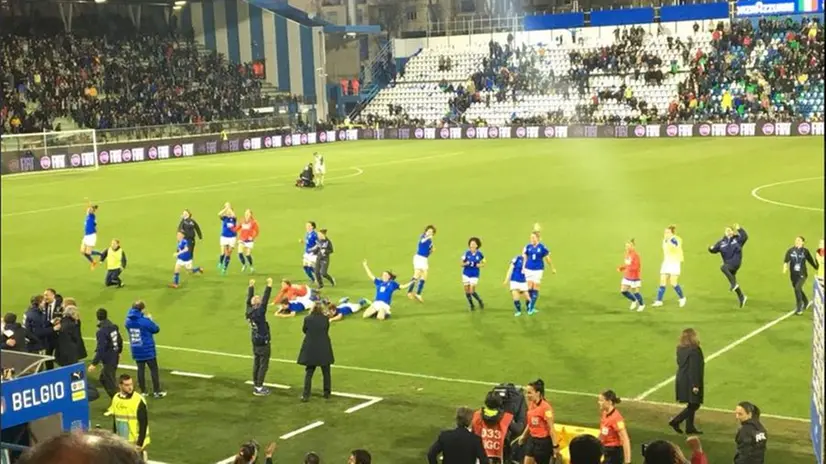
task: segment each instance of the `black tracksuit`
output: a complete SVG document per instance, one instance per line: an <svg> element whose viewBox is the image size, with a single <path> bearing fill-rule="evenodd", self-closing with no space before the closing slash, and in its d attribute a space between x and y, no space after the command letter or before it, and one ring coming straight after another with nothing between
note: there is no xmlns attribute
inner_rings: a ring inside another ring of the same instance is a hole
<svg viewBox="0 0 826 464"><path fill-rule="evenodd" d="M196 243L196 233L198 239L202 239L202 233L199 224L191 217L186 219L182 218L178 226L178 231L182 232L185 238L189 244L189 248L194 258L195 247Z"/></svg>
<svg viewBox="0 0 826 464"><path fill-rule="evenodd" d="M257 306L253 306L251 301L254 295L254 286L248 287L248 293L246 301L246 319L250 325L254 359L253 368L253 381L255 388L262 388L267 373L271 352L271 336L269 324L266 318L266 310L271 296L272 286L267 286L262 297L261 301Z"/></svg>
<svg viewBox="0 0 826 464"><path fill-rule="evenodd" d="M765 460L765 454L768 440L767 433L765 428L758 419L752 418L742 423L735 436L736 452L734 459L734 464L763 464Z"/></svg>
<svg viewBox="0 0 826 464"><path fill-rule="evenodd" d="M334 251L333 245L329 238L323 239L319 238L315 246L308 251L316 255L315 274L319 288L323 288L324 285L322 277L328 280L334 287L335 281L333 277L329 275L328 271L330 262L330 256Z"/></svg>
<svg viewBox="0 0 826 464"><path fill-rule="evenodd" d="M794 291L796 302L796 313L801 314L808 305L809 301L803 288L808 276L807 263L812 266L815 270L819 268L810 251L806 248L793 246L786 252L784 262L789 266L791 283Z"/></svg>
<svg viewBox="0 0 826 464"><path fill-rule="evenodd" d="M97 344L94 358L91 364L96 366L101 363L103 364L99 380L105 390L110 397L114 397L118 390L116 379L116 371L119 361L119 357L123 347L123 340L117 326L107 319L99 322L96 337Z"/></svg>
<svg viewBox="0 0 826 464"><path fill-rule="evenodd" d="M709 252L714 254L720 253L723 263L720 269L726 277L730 284L730 289L735 292L741 305L744 303L744 295L736 279L736 275L742 263L742 250L748 239L748 235L744 229L741 228L736 231L737 233L731 237L723 236L716 244L709 248Z"/></svg>

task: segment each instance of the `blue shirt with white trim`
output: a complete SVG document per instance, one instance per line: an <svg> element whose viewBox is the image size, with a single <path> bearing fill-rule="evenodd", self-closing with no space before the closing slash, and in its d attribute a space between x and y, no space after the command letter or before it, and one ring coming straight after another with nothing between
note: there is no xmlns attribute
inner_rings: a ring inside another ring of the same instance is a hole
<svg viewBox="0 0 826 464"><path fill-rule="evenodd" d="M544 270L544 258L550 254L550 251L541 242L536 245L529 244L525 247L523 252L526 257L525 268L527 270L537 271Z"/></svg>
<svg viewBox="0 0 826 464"><path fill-rule="evenodd" d="M378 278L375 278L374 283L376 288L376 292L374 300L379 301L385 303L389 306L391 303L392 297L394 292L400 289L399 283L394 280L390 280L386 282Z"/></svg>
<svg viewBox="0 0 826 464"><path fill-rule="evenodd" d="M462 274L467 277L472 278L478 278L480 275L480 270L479 266L485 258L482 252L478 250L474 253L467 249L462 258L463 264Z"/></svg>

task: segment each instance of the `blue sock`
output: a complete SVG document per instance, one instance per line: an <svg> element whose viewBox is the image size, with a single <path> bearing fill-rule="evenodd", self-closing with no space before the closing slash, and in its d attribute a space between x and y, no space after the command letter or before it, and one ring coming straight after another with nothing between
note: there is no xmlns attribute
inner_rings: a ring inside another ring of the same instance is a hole
<svg viewBox="0 0 826 464"><path fill-rule="evenodd" d="M306 275L307 275L311 282L315 282L315 278L313 270L313 268L309 266L304 266L304 271Z"/></svg>
<svg viewBox="0 0 826 464"><path fill-rule="evenodd" d="M636 299L640 306L644 306L644 301L642 296L641 293L638 292L633 295Z"/></svg>
<svg viewBox="0 0 826 464"><path fill-rule="evenodd" d="M101 254L101 252L92 250L91 253L92 256L100 256Z"/></svg>
<svg viewBox="0 0 826 464"><path fill-rule="evenodd" d="M658 287L656 301L662 301L666 290L666 287L662 285Z"/></svg>
<svg viewBox="0 0 826 464"><path fill-rule="evenodd" d="M251 255L247 255L249 256L246 256L247 263L252 267L253 265L253 257Z"/></svg>
<svg viewBox="0 0 826 464"><path fill-rule="evenodd" d="M425 281L424 279L420 279L418 282L417 294L420 295L422 294L423 289L425 285Z"/></svg>
<svg viewBox="0 0 826 464"><path fill-rule="evenodd" d="M223 266L224 260L225 255L223 253L219 255L219 260L218 262L219 266Z"/></svg>
<svg viewBox="0 0 826 464"><path fill-rule="evenodd" d="M231 260L231 256L229 255L225 255L224 257L224 261L223 266L225 271L227 269L229 265Z"/></svg>
<svg viewBox="0 0 826 464"><path fill-rule="evenodd" d="M173 277L173 283L178 286L180 278L180 273L176 272Z"/></svg>
<svg viewBox="0 0 826 464"><path fill-rule="evenodd" d="M408 285L407 293L413 293L416 283L416 279L414 278L411 282L409 286Z"/></svg>
<svg viewBox="0 0 826 464"><path fill-rule="evenodd" d="M472 300L472 295L468 293L465 294L465 295L471 309L475 308L474 307L473 298Z"/></svg>
<svg viewBox="0 0 826 464"><path fill-rule="evenodd" d="M676 285L675 287L674 285L674 289L680 299L684 298L684 294L682 289L680 285Z"/></svg>
<svg viewBox="0 0 826 464"><path fill-rule="evenodd" d="M483 302L480 297L476 291L475 290L472 294L473 298L474 298L481 304L479 305L483 304Z"/></svg>
<svg viewBox="0 0 826 464"><path fill-rule="evenodd" d="M515 311L517 312L521 312L521 301L519 300L514 300L513 303L514 303Z"/></svg>
<svg viewBox="0 0 826 464"><path fill-rule="evenodd" d="M91 254L84 254L83 256L91 263L93 263L94 262Z"/></svg>
<svg viewBox="0 0 826 464"><path fill-rule="evenodd" d="M530 299L529 307L529 310L534 310L538 299L539 293L539 291L535 289L532 289L528 291Z"/></svg>
<svg viewBox="0 0 826 464"><path fill-rule="evenodd" d="M622 295L628 299L633 302L637 301L637 300L634 295L631 294L631 292L626 290L626 291L621 292Z"/></svg>
<svg viewBox="0 0 826 464"><path fill-rule="evenodd" d="M244 265L245 267L246 263L245 257L243 253L238 253L238 256L240 261L243 267Z"/></svg>

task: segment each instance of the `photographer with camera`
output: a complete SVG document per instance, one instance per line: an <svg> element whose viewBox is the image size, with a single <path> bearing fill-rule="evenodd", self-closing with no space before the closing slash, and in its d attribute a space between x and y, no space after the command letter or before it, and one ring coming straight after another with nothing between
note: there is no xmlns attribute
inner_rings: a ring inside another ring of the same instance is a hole
<svg viewBox="0 0 826 464"><path fill-rule="evenodd" d="M255 440L251 440L248 442L243 444L235 457L233 464L251 464L256 463L260 450L259 444ZM267 447L265 451L265 464L273 464L273 455L276 449L276 442L271 442Z"/></svg>
<svg viewBox="0 0 826 464"><path fill-rule="evenodd" d="M495 390L488 393L484 407L474 412L472 423L472 431L481 437L484 449L490 464L500 464L506 462L505 456L510 456L509 437L519 436L524 428L524 424L517 423L514 419L514 415L505 409L502 396Z"/></svg>

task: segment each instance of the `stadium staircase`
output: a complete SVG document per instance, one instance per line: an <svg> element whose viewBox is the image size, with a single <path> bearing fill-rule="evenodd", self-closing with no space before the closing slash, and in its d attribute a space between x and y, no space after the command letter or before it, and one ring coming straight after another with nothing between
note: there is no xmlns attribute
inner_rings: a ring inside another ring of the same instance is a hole
<svg viewBox="0 0 826 464"><path fill-rule="evenodd" d="M379 50L366 67L365 77L370 80L359 90L359 99L360 105L357 105L349 117L353 119L357 116L360 109L364 107L383 89L392 83L392 76L386 76L383 70L383 62L393 55L392 41L386 40L381 46Z"/></svg>

